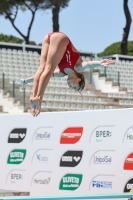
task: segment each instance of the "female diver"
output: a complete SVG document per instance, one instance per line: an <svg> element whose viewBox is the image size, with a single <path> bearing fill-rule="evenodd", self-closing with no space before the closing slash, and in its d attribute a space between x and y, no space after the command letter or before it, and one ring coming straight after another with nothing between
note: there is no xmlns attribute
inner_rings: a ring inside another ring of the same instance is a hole
<svg viewBox="0 0 133 200"><path fill-rule="evenodd" d="M40 61L40 65L35 75L34 76L21 81L22 88L26 84L33 82L33 95L30 99L31 111L30 111L33 116L37 116L40 113L41 109L41 104L45 90L51 77L62 77L66 75L68 76L67 81L68 86L74 90L77 91L81 91L84 89L85 83L84 75L79 72L83 72L86 68L92 68L97 67L101 65L106 67L111 64L115 64L115 61L111 59L105 59L101 61L83 61L78 52L73 45L70 40L64 33L58 32L53 32L45 36L42 44L42 48Z"/></svg>

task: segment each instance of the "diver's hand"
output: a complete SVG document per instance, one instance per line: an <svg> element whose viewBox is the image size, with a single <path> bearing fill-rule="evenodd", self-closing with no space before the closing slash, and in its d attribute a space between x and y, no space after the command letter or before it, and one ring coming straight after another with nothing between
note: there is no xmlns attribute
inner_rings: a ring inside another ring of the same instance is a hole
<svg viewBox="0 0 133 200"><path fill-rule="evenodd" d="M102 59L104 60L100 61L100 64L106 67L108 67L108 65L115 64L115 60L114 60L111 58L107 59Z"/></svg>

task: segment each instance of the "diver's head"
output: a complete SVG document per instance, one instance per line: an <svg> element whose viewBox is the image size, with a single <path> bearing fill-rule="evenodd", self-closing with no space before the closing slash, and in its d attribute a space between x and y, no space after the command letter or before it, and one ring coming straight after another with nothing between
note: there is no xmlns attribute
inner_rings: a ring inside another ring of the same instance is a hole
<svg viewBox="0 0 133 200"><path fill-rule="evenodd" d="M67 79L67 83L70 88L76 91L80 91L79 92L83 90L85 86L85 79L83 74L79 73L73 73L73 75L68 77Z"/></svg>

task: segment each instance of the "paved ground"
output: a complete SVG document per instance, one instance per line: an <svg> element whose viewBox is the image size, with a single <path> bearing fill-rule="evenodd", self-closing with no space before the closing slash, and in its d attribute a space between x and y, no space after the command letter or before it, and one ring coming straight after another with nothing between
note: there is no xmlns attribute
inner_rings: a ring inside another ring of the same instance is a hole
<svg viewBox="0 0 133 200"><path fill-rule="evenodd" d="M0 197L12 196L30 196L30 193L28 192L17 191L11 190L4 190L0 189ZM0 198L0 199L1 199L2 198Z"/></svg>

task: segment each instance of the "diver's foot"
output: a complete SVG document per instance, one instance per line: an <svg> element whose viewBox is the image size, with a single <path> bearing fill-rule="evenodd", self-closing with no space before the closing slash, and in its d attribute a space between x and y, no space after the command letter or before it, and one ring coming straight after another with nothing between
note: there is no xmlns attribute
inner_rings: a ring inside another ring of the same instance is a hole
<svg viewBox="0 0 133 200"><path fill-rule="evenodd" d="M36 116L40 113L41 107L41 100L39 98L35 97L34 98L30 98L31 114L34 116Z"/></svg>

